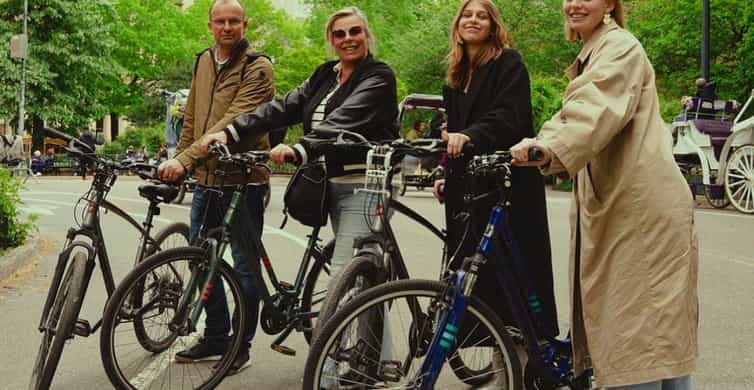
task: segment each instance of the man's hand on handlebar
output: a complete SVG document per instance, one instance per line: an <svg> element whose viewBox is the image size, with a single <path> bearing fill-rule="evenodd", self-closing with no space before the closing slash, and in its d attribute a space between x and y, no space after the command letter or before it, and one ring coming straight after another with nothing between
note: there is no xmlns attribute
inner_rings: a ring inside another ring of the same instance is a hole
<svg viewBox="0 0 754 390"><path fill-rule="evenodd" d="M227 144L227 136L224 131L215 132L203 135L199 140L200 148L199 153L199 157L204 157L208 156L209 152L209 146L215 142L223 144Z"/></svg>
<svg viewBox="0 0 754 390"><path fill-rule="evenodd" d="M170 159L160 164L157 171L158 175L163 181L168 182L175 182L181 179L186 173L185 169L181 163L176 159Z"/></svg>
<svg viewBox="0 0 754 390"><path fill-rule="evenodd" d="M524 138L522 141L510 148L511 156L513 159L512 164L516 166L543 166L549 164L552 159L553 155L552 151L545 145L538 140L533 138ZM532 160L531 155L539 155L543 158L536 160ZM532 153L533 148L536 152Z"/></svg>

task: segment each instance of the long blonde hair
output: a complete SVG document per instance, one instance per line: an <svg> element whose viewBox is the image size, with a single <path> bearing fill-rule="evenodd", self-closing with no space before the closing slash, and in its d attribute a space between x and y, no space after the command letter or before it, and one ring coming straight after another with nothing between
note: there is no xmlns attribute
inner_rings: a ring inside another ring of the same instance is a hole
<svg viewBox="0 0 754 390"><path fill-rule="evenodd" d="M489 0L463 0L453 20L450 37L450 49L446 59L448 66L446 76L446 82L452 88L458 88L461 81L464 77L468 78L476 67L485 64L501 55L503 49L511 47L513 43L507 28L503 22L498 8ZM484 7L490 18L490 36L480 51L472 58L467 58L463 40L459 31L459 23L465 8L473 1L477 1Z"/></svg>
<svg viewBox="0 0 754 390"><path fill-rule="evenodd" d="M374 36L369 28L368 20L364 12L358 8L353 6L349 6L341 9L333 13L328 19L325 30L325 39L327 48L327 52L330 57L335 57L336 51L332 43L332 29L335 22L342 18L350 16L356 16L360 19L363 26L364 32L367 38L366 43L366 52L374 54L376 51L376 42Z"/></svg>
<svg viewBox="0 0 754 390"><path fill-rule="evenodd" d="M623 8L622 0L604 0L608 3L612 1L613 9L610 13L612 19L622 28L626 29L624 6ZM569 27L567 19L564 13L564 27L566 39L569 41L575 41L580 39L579 34L574 30Z"/></svg>

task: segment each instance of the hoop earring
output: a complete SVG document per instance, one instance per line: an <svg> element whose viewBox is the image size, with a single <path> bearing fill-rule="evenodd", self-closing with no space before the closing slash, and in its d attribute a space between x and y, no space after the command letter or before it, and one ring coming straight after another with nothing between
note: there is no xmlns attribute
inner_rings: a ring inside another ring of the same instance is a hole
<svg viewBox="0 0 754 390"><path fill-rule="evenodd" d="M603 24L607 25L610 24L610 23L612 19L610 13L605 13L603 19Z"/></svg>

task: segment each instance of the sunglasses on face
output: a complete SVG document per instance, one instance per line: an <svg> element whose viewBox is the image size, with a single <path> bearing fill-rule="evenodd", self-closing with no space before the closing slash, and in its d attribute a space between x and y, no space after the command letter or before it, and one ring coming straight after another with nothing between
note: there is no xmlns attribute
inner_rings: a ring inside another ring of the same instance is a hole
<svg viewBox="0 0 754 390"><path fill-rule="evenodd" d="M347 35L353 37L360 35L363 31L362 27L360 26L356 26L352 27L346 31L341 29L335 30L332 31L332 35L334 38L341 39L346 38Z"/></svg>

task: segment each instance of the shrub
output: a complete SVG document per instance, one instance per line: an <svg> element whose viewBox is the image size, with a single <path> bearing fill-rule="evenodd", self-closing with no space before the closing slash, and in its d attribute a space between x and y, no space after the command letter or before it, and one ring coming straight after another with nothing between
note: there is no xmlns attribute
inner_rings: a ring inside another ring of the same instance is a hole
<svg viewBox="0 0 754 390"><path fill-rule="evenodd" d="M142 145L146 145L147 153L151 156L159 150L160 145L164 143L165 139L165 124L162 123L147 127L135 127L129 128L126 132L110 143L98 149L99 153L110 155L121 155L125 154L127 146L132 145L136 151Z"/></svg>
<svg viewBox="0 0 754 390"><path fill-rule="evenodd" d="M22 187L20 181L11 175L10 171L0 168L0 250L21 245L33 228L33 221L37 218L31 215L26 222L21 221L18 208L23 202L19 194Z"/></svg>

